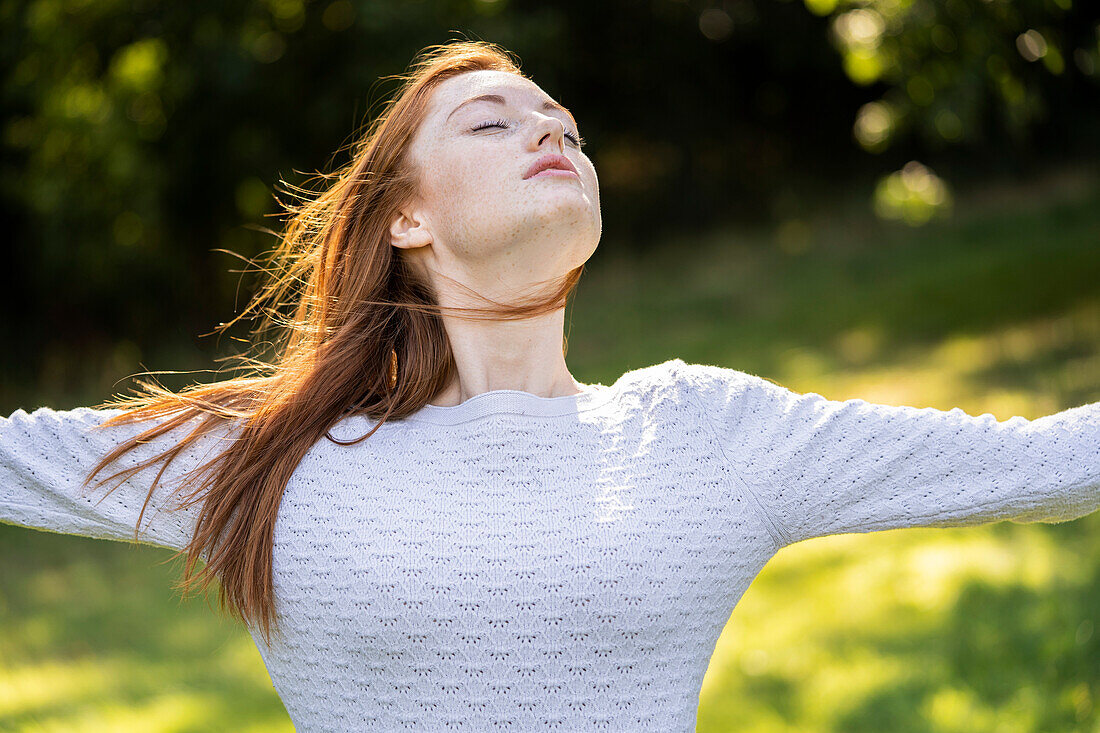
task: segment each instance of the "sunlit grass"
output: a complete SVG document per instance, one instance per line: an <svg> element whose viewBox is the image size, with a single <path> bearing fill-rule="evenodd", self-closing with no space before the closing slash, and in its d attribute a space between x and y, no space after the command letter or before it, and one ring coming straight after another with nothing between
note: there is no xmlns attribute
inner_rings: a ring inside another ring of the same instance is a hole
<svg viewBox="0 0 1100 733"><path fill-rule="evenodd" d="M0 594L0 731L294 731L249 635L214 611L215 597L208 604L199 596L182 601L170 588L181 571L179 564L161 564L171 553L148 547L24 530L0 525L0 552L3 559Z"/></svg>
<svg viewBox="0 0 1100 733"><path fill-rule="evenodd" d="M805 248L784 247L774 231L723 231L639 257L595 256L571 316L569 361L579 379L609 383L623 371L673 357L733 367L772 378L793 389L846 398L1033 418L1100 397L1100 194L1094 186L1072 196L1036 196L980 215L960 196L957 219L915 231L850 217L799 223ZM785 548L768 564L736 607L717 646L701 692L698 730L713 733L1100 731L1100 517L1053 526L1006 523L973 528L900 530L819 538ZM182 567L157 564L169 554L160 550L0 527L0 729L16 731L241 731L267 733L293 730L248 634L200 599L179 600L170 589Z"/></svg>

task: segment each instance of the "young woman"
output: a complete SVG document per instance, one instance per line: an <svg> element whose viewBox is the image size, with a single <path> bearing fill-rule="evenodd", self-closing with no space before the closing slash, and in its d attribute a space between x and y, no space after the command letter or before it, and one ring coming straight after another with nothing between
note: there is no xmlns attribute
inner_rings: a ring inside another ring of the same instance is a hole
<svg viewBox="0 0 1100 733"><path fill-rule="evenodd" d="M246 622L291 719L302 731L570 730L689 731L694 728L700 685L716 640L736 603L768 560L786 545L822 535L911 527L1070 520L1100 509L1100 402L1032 420L824 399L737 370L673 360L627 372L611 386L579 383L568 371L563 345L564 305L601 235L598 183L573 116L521 72L507 53L489 44L461 42L428 49L327 190L295 210L258 303L290 304L295 315L269 319L284 336L273 364L251 360L252 374L175 393L149 383L147 394L117 399L98 408L18 410L0 423L0 519L27 527L169 547L188 554L187 579L200 558L206 583L215 577L231 612ZM93 476L116 461L123 479L101 496L88 487Z"/></svg>

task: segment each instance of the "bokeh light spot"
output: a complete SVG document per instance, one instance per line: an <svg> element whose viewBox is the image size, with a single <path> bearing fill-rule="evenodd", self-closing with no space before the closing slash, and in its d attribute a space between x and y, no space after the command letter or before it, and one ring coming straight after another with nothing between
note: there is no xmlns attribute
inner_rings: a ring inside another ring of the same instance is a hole
<svg viewBox="0 0 1100 733"><path fill-rule="evenodd" d="M875 101L864 104L858 112L853 130L857 142L868 151L877 152L885 148L889 141L895 127L895 113L890 105L882 101Z"/></svg>
<svg viewBox="0 0 1100 733"><path fill-rule="evenodd" d="M1027 31L1018 35L1016 39L1016 46L1021 56L1026 60L1030 62L1036 61L1043 57L1047 52L1047 43L1041 33L1033 29Z"/></svg>
<svg viewBox="0 0 1100 733"><path fill-rule="evenodd" d="M267 31L256 38L252 45L252 52L254 57L259 61L263 63L271 63L282 57L286 49L286 44L281 34L275 31Z"/></svg>
<svg viewBox="0 0 1100 733"><path fill-rule="evenodd" d="M169 57L166 43L161 38L146 38L128 45L118 50L111 61L110 76L119 84L138 92L153 90L161 85L163 78L163 68Z"/></svg>
<svg viewBox="0 0 1100 733"><path fill-rule="evenodd" d="M347 0L337 0L328 5L325 9L322 15L322 23L329 31L338 31L343 30L351 26L354 21L355 15L355 10L351 3Z"/></svg>
<svg viewBox="0 0 1100 733"><path fill-rule="evenodd" d="M732 34L733 26L732 18L722 8L709 8L700 13L699 20L699 30L707 38L714 41L724 40Z"/></svg>
<svg viewBox="0 0 1100 733"><path fill-rule="evenodd" d="M937 131L943 139L950 141L958 140L961 137L963 130L962 122L956 113L949 109L943 109L936 113L934 123Z"/></svg>
<svg viewBox="0 0 1100 733"><path fill-rule="evenodd" d="M899 171L890 174L881 179L875 189L873 207L876 214L885 219L899 220L910 225L922 225L935 216L945 216L950 213L952 198L945 182L927 167L917 161L910 161Z"/></svg>

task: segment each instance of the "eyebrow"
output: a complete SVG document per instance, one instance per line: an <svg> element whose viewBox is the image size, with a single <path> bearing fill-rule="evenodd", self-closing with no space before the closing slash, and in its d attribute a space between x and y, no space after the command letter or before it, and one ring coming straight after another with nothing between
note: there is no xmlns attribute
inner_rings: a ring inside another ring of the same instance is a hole
<svg viewBox="0 0 1100 733"><path fill-rule="evenodd" d="M448 116L446 122L460 109L465 106L472 103L482 101L490 102L503 105L507 103L506 99L502 96L498 94L482 94L466 100L454 108ZM576 126L576 122L569 110L556 102L548 100L543 102L540 109L547 110L557 110L565 113Z"/></svg>

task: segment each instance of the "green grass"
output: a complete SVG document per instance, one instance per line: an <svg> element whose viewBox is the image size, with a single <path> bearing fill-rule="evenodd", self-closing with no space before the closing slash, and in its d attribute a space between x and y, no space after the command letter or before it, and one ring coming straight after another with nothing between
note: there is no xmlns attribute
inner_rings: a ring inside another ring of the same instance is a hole
<svg viewBox="0 0 1100 733"><path fill-rule="evenodd" d="M158 548L33 531L2 524L0 534L0 731L294 731L248 634L200 598L181 599L171 591L172 580L182 576L182 560L161 565L172 553Z"/></svg>
<svg viewBox="0 0 1100 733"><path fill-rule="evenodd" d="M1004 188L1001 201L961 197L956 219L913 231L833 208L797 223L804 247L781 247L773 230L731 230L674 242L644 256L626 257L597 251L570 312L569 361L578 379L610 384L622 371L675 357L737 368L836 399L850 398L1033 417L1100 398L1100 189L1094 179L1052 179L1047 184ZM715 651L699 701L698 730L707 733L898 731L947 732L1100 731L1100 519L1100 514L1057 525L998 524L972 528L903 530L820 538L785 548L767 565L738 605ZM183 565L160 565L171 553L153 548L1 527L0 536L0 729L18 731L292 731L249 635L200 599L180 600L170 588Z"/></svg>

